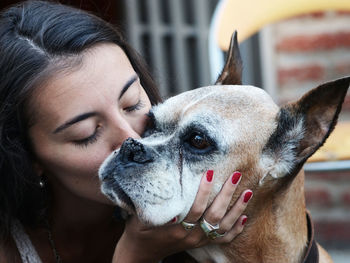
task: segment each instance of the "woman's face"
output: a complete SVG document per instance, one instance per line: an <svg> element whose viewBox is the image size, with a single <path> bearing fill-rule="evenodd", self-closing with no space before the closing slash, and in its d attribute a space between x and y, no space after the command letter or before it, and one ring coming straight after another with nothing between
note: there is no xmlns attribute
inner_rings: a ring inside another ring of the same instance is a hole
<svg viewBox="0 0 350 263"><path fill-rule="evenodd" d="M37 159L38 166L48 177L55 187L63 187L78 196L102 202L109 202L99 191L98 168L106 157L114 150L120 147L123 141L129 137L138 138L143 131L151 105L148 97L140 83L139 79L127 57L119 46L111 44L101 44L84 53L82 63L77 67L68 72L58 73L42 86L36 90L32 97L31 104L34 109L34 125L30 128L29 133Z"/></svg>

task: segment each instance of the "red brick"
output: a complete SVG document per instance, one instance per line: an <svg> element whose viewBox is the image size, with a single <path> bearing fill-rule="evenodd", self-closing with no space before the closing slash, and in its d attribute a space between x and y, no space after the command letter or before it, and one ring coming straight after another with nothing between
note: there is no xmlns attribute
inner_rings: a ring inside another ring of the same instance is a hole
<svg viewBox="0 0 350 263"><path fill-rule="evenodd" d="M315 236L317 241L321 243L326 242L330 242L334 241L339 242L343 242L350 243L350 220L336 221L330 222L318 221L314 220L315 232Z"/></svg>
<svg viewBox="0 0 350 263"><path fill-rule="evenodd" d="M300 15L292 17L293 18L289 18L292 20L294 19L307 18L311 18L309 17L317 19L322 18L325 16L325 12L321 11L317 11L319 12L314 12Z"/></svg>
<svg viewBox="0 0 350 263"><path fill-rule="evenodd" d="M350 11L337 11L337 14L340 15L350 16Z"/></svg>
<svg viewBox="0 0 350 263"><path fill-rule="evenodd" d="M311 80L315 81L321 80L324 78L325 72L324 67L320 65L315 64L313 65L305 66L301 67L289 68L282 68L278 69L278 81L280 85L287 84L285 83L292 82L302 82Z"/></svg>
<svg viewBox="0 0 350 263"><path fill-rule="evenodd" d="M346 96L343 104L343 109L342 107L343 111L345 110L348 111L350 110L350 97L348 94L347 98Z"/></svg>
<svg viewBox="0 0 350 263"><path fill-rule="evenodd" d="M305 193L306 203L307 207L312 207L310 206L316 207L314 206L321 207L331 207L332 205L332 198L329 192L325 189L306 189Z"/></svg>
<svg viewBox="0 0 350 263"><path fill-rule="evenodd" d="M323 18L325 16L325 12L320 11L318 12L314 12L309 14L310 17L320 19L318 18Z"/></svg>
<svg viewBox="0 0 350 263"><path fill-rule="evenodd" d="M350 185L350 171L336 171L332 172L306 172L306 180L320 180L333 182L338 181L345 181L349 183Z"/></svg>
<svg viewBox="0 0 350 263"><path fill-rule="evenodd" d="M342 198L341 196L342 201L345 206L350 208L350 189L349 192L346 192L342 193Z"/></svg>
<svg viewBox="0 0 350 263"><path fill-rule="evenodd" d="M326 50L338 48L350 47L350 32L337 32L339 33L330 34L326 33L315 35L307 36L309 35L302 35L290 37L283 38L276 46L277 51L292 52L302 52L322 50Z"/></svg>
<svg viewBox="0 0 350 263"><path fill-rule="evenodd" d="M340 75L348 75L350 72L350 63L340 63L336 65L335 68L336 73Z"/></svg>

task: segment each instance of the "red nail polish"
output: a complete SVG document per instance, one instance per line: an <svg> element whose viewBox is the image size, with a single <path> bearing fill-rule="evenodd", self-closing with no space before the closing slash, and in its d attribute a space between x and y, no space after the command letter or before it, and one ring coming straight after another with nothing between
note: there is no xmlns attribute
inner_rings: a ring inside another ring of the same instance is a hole
<svg viewBox="0 0 350 263"><path fill-rule="evenodd" d="M213 170L208 170L206 176L208 182L211 182L213 177L213 172L214 174Z"/></svg>
<svg viewBox="0 0 350 263"><path fill-rule="evenodd" d="M175 217L170 221L173 223L175 223L177 221L177 217Z"/></svg>
<svg viewBox="0 0 350 263"><path fill-rule="evenodd" d="M243 218L243 219L241 224L244 225L246 223L247 219L247 217Z"/></svg>
<svg viewBox="0 0 350 263"><path fill-rule="evenodd" d="M253 193L251 192L253 191L250 191L246 192L244 196L244 200L243 200L246 204L251 198Z"/></svg>
<svg viewBox="0 0 350 263"><path fill-rule="evenodd" d="M241 173L239 172L234 172L232 178L232 184L237 184L239 180L241 177Z"/></svg>

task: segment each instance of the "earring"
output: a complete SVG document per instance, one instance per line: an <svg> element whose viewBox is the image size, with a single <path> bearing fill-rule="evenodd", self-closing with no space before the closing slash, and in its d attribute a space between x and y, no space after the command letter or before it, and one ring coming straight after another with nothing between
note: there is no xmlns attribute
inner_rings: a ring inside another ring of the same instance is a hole
<svg viewBox="0 0 350 263"><path fill-rule="evenodd" d="M41 189L45 188L46 186L46 178L42 167L36 162L35 161L33 165L34 171L39 178L39 180L38 184Z"/></svg>
<svg viewBox="0 0 350 263"><path fill-rule="evenodd" d="M40 176L39 183L39 187L41 188L45 188L46 184L46 183L43 176Z"/></svg>

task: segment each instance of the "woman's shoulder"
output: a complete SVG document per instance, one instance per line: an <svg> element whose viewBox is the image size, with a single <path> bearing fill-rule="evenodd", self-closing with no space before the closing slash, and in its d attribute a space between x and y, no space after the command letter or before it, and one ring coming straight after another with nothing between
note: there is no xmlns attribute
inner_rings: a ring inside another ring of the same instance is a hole
<svg viewBox="0 0 350 263"><path fill-rule="evenodd" d="M16 245L12 237L10 237L5 240L1 241L0 242L0 262L3 263L22 263L21 258Z"/></svg>

